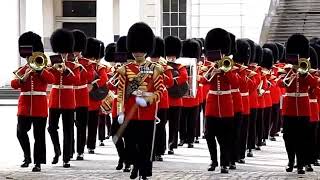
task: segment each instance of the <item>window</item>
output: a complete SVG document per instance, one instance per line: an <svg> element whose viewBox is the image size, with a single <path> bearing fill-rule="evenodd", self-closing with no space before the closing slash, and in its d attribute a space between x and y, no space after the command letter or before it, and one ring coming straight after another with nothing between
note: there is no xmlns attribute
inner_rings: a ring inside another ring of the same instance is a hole
<svg viewBox="0 0 320 180"><path fill-rule="evenodd" d="M182 40L186 39L186 0L163 0L162 7L162 34L163 38L170 35L177 36Z"/></svg>
<svg viewBox="0 0 320 180"><path fill-rule="evenodd" d="M88 37L96 37L96 1L81 1L67 0L63 0L62 5L62 19L61 17L63 29L64 28L71 30L75 29L79 29L85 32Z"/></svg>

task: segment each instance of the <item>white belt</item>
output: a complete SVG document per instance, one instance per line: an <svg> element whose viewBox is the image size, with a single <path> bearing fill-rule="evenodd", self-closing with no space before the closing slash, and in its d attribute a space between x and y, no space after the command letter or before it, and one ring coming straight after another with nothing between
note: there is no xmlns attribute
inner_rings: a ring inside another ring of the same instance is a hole
<svg viewBox="0 0 320 180"><path fill-rule="evenodd" d="M265 91L265 94L270 94L270 90L266 90L268 91Z"/></svg>
<svg viewBox="0 0 320 180"><path fill-rule="evenodd" d="M217 91L209 90L209 94L218 95L224 95L231 94L231 91L230 90L222 91Z"/></svg>
<svg viewBox="0 0 320 180"><path fill-rule="evenodd" d="M87 84L83 84L85 85L75 86L72 87L75 89L82 89L87 87Z"/></svg>
<svg viewBox="0 0 320 180"><path fill-rule="evenodd" d="M312 103L317 103L317 99L310 99L309 102Z"/></svg>
<svg viewBox="0 0 320 180"><path fill-rule="evenodd" d="M48 94L46 92L36 91L30 91L26 92L21 92L20 95L31 96L32 95L41 96L45 96Z"/></svg>
<svg viewBox="0 0 320 180"><path fill-rule="evenodd" d="M136 96L143 97L149 97L154 95L154 93L150 92L146 92L139 90L137 90L135 91L131 94Z"/></svg>
<svg viewBox="0 0 320 180"><path fill-rule="evenodd" d="M203 84L199 84L199 87L203 87Z"/></svg>
<svg viewBox="0 0 320 180"><path fill-rule="evenodd" d="M245 92L247 93L241 93L241 96L249 96L249 92Z"/></svg>
<svg viewBox="0 0 320 180"><path fill-rule="evenodd" d="M292 97L308 97L308 93L285 93L285 96Z"/></svg>
<svg viewBox="0 0 320 180"><path fill-rule="evenodd" d="M231 89L230 92L233 93L239 92L239 89Z"/></svg>
<svg viewBox="0 0 320 180"><path fill-rule="evenodd" d="M72 89L75 87L71 85L52 85L52 88L59 89Z"/></svg>

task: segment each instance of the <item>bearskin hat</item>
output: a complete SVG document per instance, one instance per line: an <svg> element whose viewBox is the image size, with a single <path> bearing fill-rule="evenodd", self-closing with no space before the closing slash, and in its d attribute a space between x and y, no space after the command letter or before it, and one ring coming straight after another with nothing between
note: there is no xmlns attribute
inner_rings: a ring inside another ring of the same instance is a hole
<svg viewBox="0 0 320 180"><path fill-rule="evenodd" d="M156 37L155 40L155 45L153 53L150 56L150 57L155 58L164 57L165 54L164 49L165 48L164 41L161 37Z"/></svg>
<svg viewBox="0 0 320 180"><path fill-rule="evenodd" d="M58 30L54 31L50 38L50 41L53 52L58 53L72 53L74 49L74 40L73 33L66 29L56 29Z"/></svg>
<svg viewBox="0 0 320 180"><path fill-rule="evenodd" d="M87 40L87 36L86 35L83 31L76 29L77 30L73 30L72 32L74 39L74 52L84 52L86 47Z"/></svg>
<svg viewBox="0 0 320 180"><path fill-rule="evenodd" d="M230 33L229 34L231 42L231 50L230 55L234 55L236 52L236 38L234 34Z"/></svg>
<svg viewBox="0 0 320 180"><path fill-rule="evenodd" d="M100 59L102 59L104 57L105 49L104 43L102 41L98 40L100 44L99 58Z"/></svg>
<svg viewBox="0 0 320 180"><path fill-rule="evenodd" d="M194 58L199 59L201 55L201 50L200 45L196 40L190 39L186 39L188 40L183 41L182 50L182 56L185 57L190 58Z"/></svg>
<svg viewBox="0 0 320 180"><path fill-rule="evenodd" d="M130 53L137 52L143 52L151 55L154 49L155 42L155 38L154 34L152 30L146 23L142 22L137 22L139 23L136 23L130 27L127 36L127 48Z"/></svg>
<svg viewBox="0 0 320 180"><path fill-rule="evenodd" d="M286 53L289 54L295 54L299 55L300 58L309 58L309 42L307 38L304 35L300 34L294 34L288 38L286 45Z"/></svg>
<svg viewBox="0 0 320 180"><path fill-rule="evenodd" d="M313 47L317 54L318 58L319 61L320 53L320 39L318 38L312 38L310 41L310 46ZM320 66L319 62L318 65Z"/></svg>
<svg viewBox="0 0 320 180"><path fill-rule="evenodd" d="M19 47L24 46L32 46L32 51L35 52L44 52L44 49L43 44L41 40L41 37L37 34L33 32L29 31L22 34L19 38L18 43ZM20 50L19 48L20 57L21 56L22 58L26 58Z"/></svg>
<svg viewBox="0 0 320 180"><path fill-rule="evenodd" d="M82 55L86 58L90 58L99 59L101 56L101 52L100 52L102 48L101 47L101 41L100 41L95 38L90 37L90 38L87 39L87 44L85 53ZM102 52L104 52L103 50Z"/></svg>
<svg viewBox="0 0 320 180"><path fill-rule="evenodd" d="M261 46L257 44L255 44L255 61L253 62L260 64L262 62L263 54L263 50Z"/></svg>
<svg viewBox="0 0 320 180"><path fill-rule="evenodd" d="M309 52L310 50L310 58L311 68L316 69L318 68L318 56L316 50L312 47L310 45L309 49L310 47Z"/></svg>
<svg viewBox="0 0 320 180"><path fill-rule="evenodd" d="M273 57L275 62L273 63L277 63L276 62L279 58L279 51L277 45L274 43L265 43L263 46L263 48L267 48L271 50L272 52Z"/></svg>
<svg viewBox="0 0 320 180"><path fill-rule="evenodd" d="M228 55L231 51L231 41L229 33L225 30L220 28L216 28L211 30L207 33L205 40L205 50L206 54L208 51L216 50L220 50L222 54Z"/></svg>
<svg viewBox="0 0 320 180"><path fill-rule="evenodd" d="M236 39L236 52L233 57L236 63L237 62L242 64L242 63L246 65L249 64L251 53L250 49L250 45L246 40L242 39L238 39L237 41Z"/></svg>
<svg viewBox="0 0 320 180"><path fill-rule="evenodd" d="M105 49L105 54L104 59L108 62L110 62L114 60L114 54L116 50L116 43L111 43L107 45Z"/></svg>
<svg viewBox="0 0 320 180"><path fill-rule="evenodd" d="M278 58L280 62L284 59L284 51L285 51L284 47L280 42L279 44L278 42L274 44L277 46L279 54L278 53L279 57Z"/></svg>
<svg viewBox="0 0 320 180"><path fill-rule="evenodd" d="M174 36L167 36L165 39L165 55L168 56L176 56L174 57L179 58L181 53L182 44L179 38Z"/></svg>
<svg viewBox="0 0 320 180"><path fill-rule="evenodd" d="M263 67L268 68L266 69L270 69L272 67L274 60L273 54L272 50L271 50L268 48L263 48L262 55L263 53L262 57L262 61L260 65Z"/></svg>
<svg viewBox="0 0 320 180"><path fill-rule="evenodd" d="M250 63L256 62L256 47L254 41L253 41L250 39L244 39L249 43L250 47L251 54L250 59Z"/></svg>

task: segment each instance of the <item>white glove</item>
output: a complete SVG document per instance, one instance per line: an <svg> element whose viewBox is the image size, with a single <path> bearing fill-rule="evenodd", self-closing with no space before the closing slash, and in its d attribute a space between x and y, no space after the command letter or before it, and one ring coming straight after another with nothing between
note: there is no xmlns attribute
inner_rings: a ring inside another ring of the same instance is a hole
<svg viewBox="0 0 320 180"><path fill-rule="evenodd" d="M125 116L124 117L124 113L121 113L118 115L118 119L117 120L120 125L123 124Z"/></svg>
<svg viewBox="0 0 320 180"><path fill-rule="evenodd" d="M147 107L147 102L144 98L140 97L136 97L135 101L136 99L136 104L137 104L142 107Z"/></svg>

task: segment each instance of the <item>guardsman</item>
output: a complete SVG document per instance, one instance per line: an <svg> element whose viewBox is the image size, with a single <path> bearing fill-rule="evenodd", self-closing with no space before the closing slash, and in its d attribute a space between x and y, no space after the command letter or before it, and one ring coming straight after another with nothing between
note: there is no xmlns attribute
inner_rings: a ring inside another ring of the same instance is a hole
<svg viewBox="0 0 320 180"><path fill-rule="evenodd" d="M180 57L181 50L182 46L181 42L179 38L174 36L169 36L165 38L165 49L166 59L168 63L173 69L172 73L174 80L174 85L170 88L168 88L169 98L169 108L168 112L169 130L169 140L168 144L169 147L168 154L174 154L173 148L177 148L178 142L178 138L179 124L181 115L182 101L182 97L188 89L188 86L186 85L188 78L187 70L184 66L175 62L176 59Z"/></svg>
<svg viewBox="0 0 320 180"><path fill-rule="evenodd" d="M179 145L181 146L185 143L188 144L188 148L193 148L194 146L193 144L194 142L196 122L198 112L199 102L199 93L198 93L193 97L183 97L182 100L183 102L182 113L180 121L180 141ZM182 50L182 57L191 58L197 59L197 63L200 58L201 54L201 49L200 45L197 41L192 39L188 39L188 40L183 41ZM192 78L197 77L195 76L193 77L193 73L197 75L197 72L193 72L189 70L188 69L189 83L192 82ZM198 86L194 87L192 88L198 88Z"/></svg>
<svg viewBox="0 0 320 180"><path fill-rule="evenodd" d="M158 117L160 121L156 126L155 142L154 153L154 160L157 161L163 161L162 155L164 155L166 148L166 131L165 127L167 122L167 114L169 107L169 100L167 88L172 87L173 85L172 67L168 66L166 61L164 58L165 54L164 49L165 48L164 41L161 37L156 37L155 42L156 40L154 51L151 55L150 58L152 62L155 62L159 64L163 67L163 79L165 87L159 103L158 106L159 110L158 108L157 117Z"/></svg>
<svg viewBox="0 0 320 180"><path fill-rule="evenodd" d="M49 104L49 122L48 131L51 137L52 142L54 146L55 155L53 159L52 164L58 163L59 156L61 155L60 145L58 133L58 127L60 115L62 115L63 133L63 167L67 168L71 167L69 163L72 147L71 148L72 140L72 132L74 118L75 100L75 95L73 87L79 80L79 73L73 72L71 63L66 62L68 57L68 53L73 53L74 41L73 34L69 31L65 29L57 29L51 36L50 41L52 48L53 52L58 53L62 59L62 63L54 64L50 70L50 72L54 75L55 79L50 93Z"/></svg>
<svg viewBox="0 0 320 180"><path fill-rule="evenodd" d="M128 32L127 39L127 46L128 52L132 53L135 61L127 64L118 69L119 76L118 93L118 100L117 104L118 108L118 120L120 124L127 125L126 132L127 134L126 141L130 141L136 152L129 155L134 157L134 167L129 178L135 179L139 173L142 179L147 179L147 177L152 176L152 155L155 132L157 105L162 95L164 84L163 85L162 67L157 64L146 60L146 55L152 52L154 48L155 38L151 28L146 24L142 22L138 22L131 26Z"/></svg>
<svg viewBox="0 0 320 180"><path fill-rule="evenodd" d="M281 87L286 87L286 92L283 104L283 136L289 160L286 170L288 172L292 172L295 156L297 157L297 169L298 174L304 174L305 172L303 168L306 163L308 154L306 141L307 135L307 126L310 119L310 104L308 91L313 88L316 88L318 84L317 80L308 72L308 68L306 66L309 56L309 42L307 38L300 34L294 34L287 39L286 48L287 57L290 55L295 55L298 57L294 60L290 59L292 66L291 68L287 69L287 73L284 78L279 80L278 83Z"/></svg>
<svg viewBox="0 0 320 180"><path fill-rule="evenodd" d="M96 146L96 141L100 106L102 104L102 100L107 94L107 84L108 79L107 72L107 68L99 62L104 56L104 43L94 38L88 38L86 50L83 56L90 60L89 64L87 69L94 74L89 76L94 78L89 80L89 86L88 84L89 94L89 115L88 124L87 147L89 154L93 154ZM104 93L100 94L99 91Z"/></svg>
<svg viewBox="0 0 320 180"><path fill-rule="evenodd" d="M215 66L211 66L211 67L204 76L205 81L211 85L206 100L206 109L205 113L206 117L206 132L205 134L211 158L212 161L207 171L214 171L217 165L217 155L215 138L216 136L220 147L220 159L221 173L228 173L228 167L230 163L230 159L231 137L230 132L232 128L232 122L234 118L233 102L231 92L231 86L234 82L236 87L238 83L238 79L231 70L233 64L231 59L225 56L230 53L230 37L228 32L219 28L209 30L205 39L205 47L206 57L209 61L214 62Z"/></svg>
<svg viewBox="0 0 320 180"><path fill-rule="evenodd" d="M35 166L32 170L33 172L37 172L41 171L41 164L46 164L46 152L45 131L48 113L48 107L46 89L47 91L47 85L53 83L54 77L46 68L47 59L43 53L44 51L43 45L41 41L41 37L30 31L21 35L18 40L20 57L27 59L28 63L15 71L16 77L11 83L12 88L21 90L18 102L18 113L17 136L22 149L24 153L24 161L21 167L28 167L31 162L31 157L29 137L27 133L31 129L31 125L33 125L34 143L34 162ZM39 62L37 67L36 61L41 61Z"/></svg>
<svg viewBox="0 0 320 180"><path fill-rule="evenodd" d="M80 69L79 70L80 75L80 79L74 87L76 99L76 107L75 111L76 115L75 122L77 129L77 160L83 160L84 149L86 142L86 128L88 120L88 116L89 96L88 89L87 85L90 74L86 67L89 63L88 59L84 58L82 55L85 50L87 42L87 38L84 32L80 30L73 30L72 32L75 40L74 51L75 62L79 64Z"/></svg>

